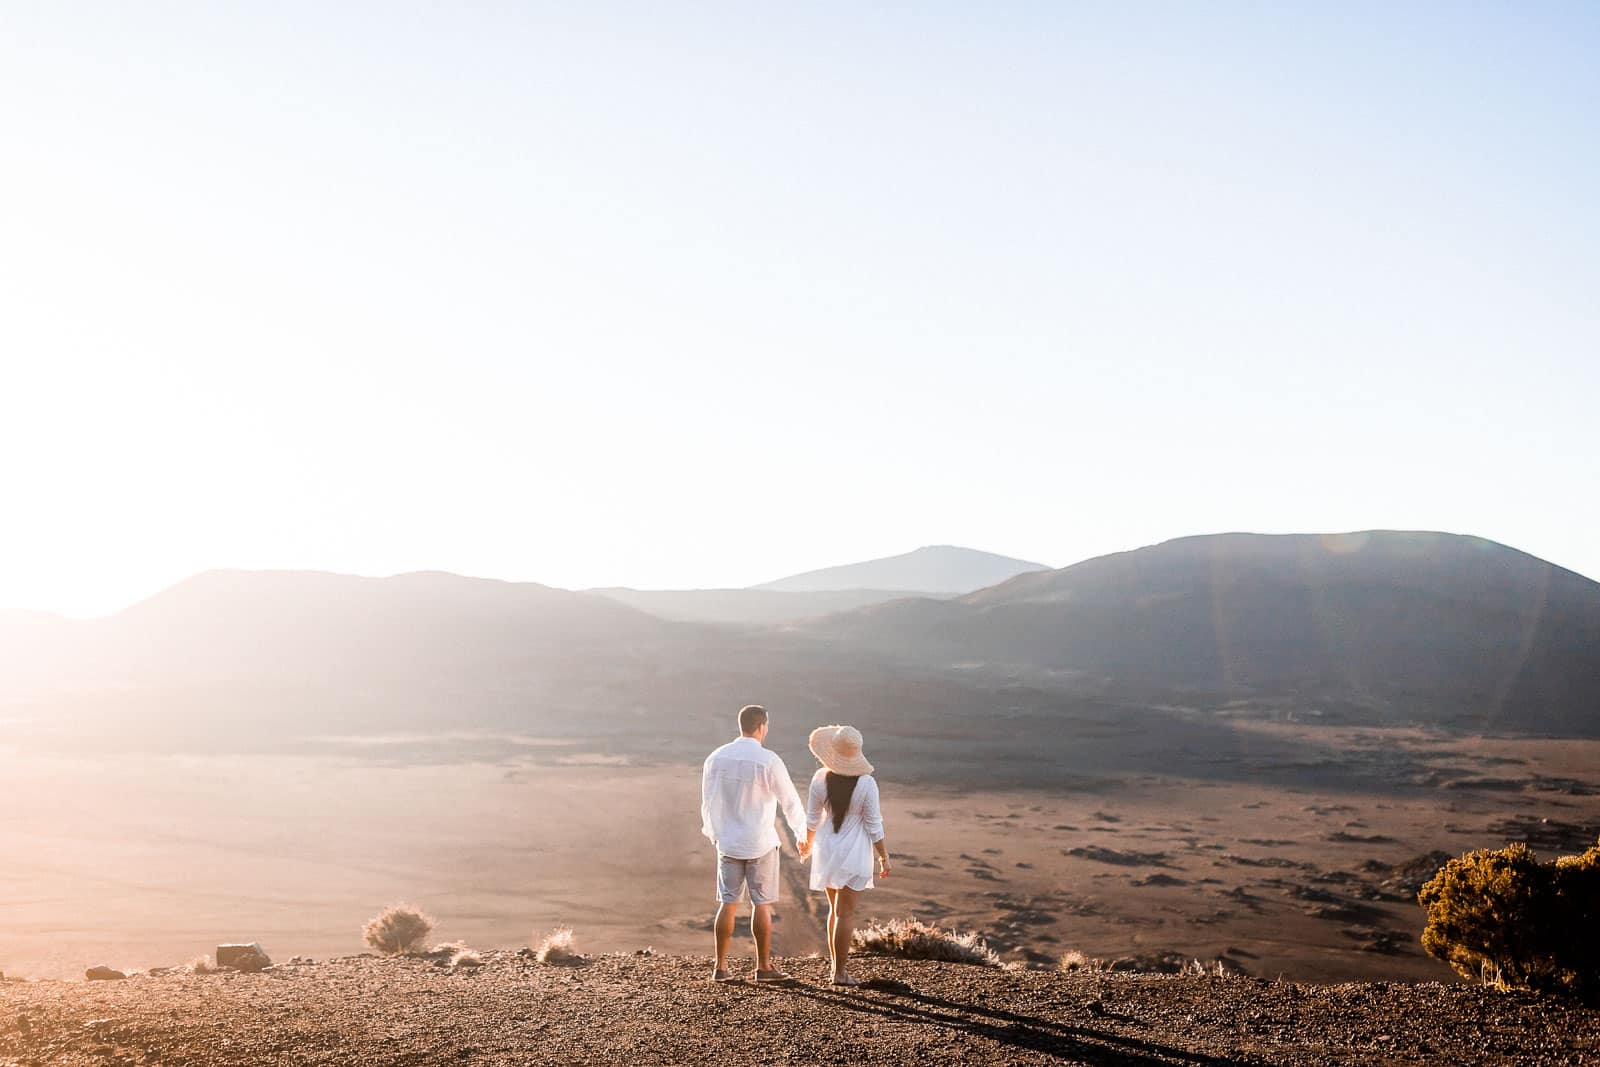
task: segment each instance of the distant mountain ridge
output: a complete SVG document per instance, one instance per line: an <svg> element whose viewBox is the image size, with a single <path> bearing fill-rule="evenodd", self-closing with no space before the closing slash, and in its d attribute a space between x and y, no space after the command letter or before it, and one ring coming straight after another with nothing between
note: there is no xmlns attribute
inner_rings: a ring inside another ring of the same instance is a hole
<svg viewBox="0 0 1600 1067"><path fill-rule="evenodd" d="M737 611L778 613L735 626L660 617L602 594L428 572L377 578L310 572L207 571L105 619L79 620L7 612L0 624L0 718L17 717L77 743L292 747L300 738L340 731L512 731L547 736L651 737L661 751L691 750L718 736L728 709L757 698L802 721L849 719L893 736L902 748L953 758L938 739L966 736L989 717L1033 724L1034 738L983 731L982 761L1019 751L1065 760L1084 750L1081 723L1121 723L1132 712L1165 714L1163 738L1140 742L1140 752L1190 736L1197 752L1227 741L1223 716L1320 718L1344 722L1429 724L1495 732L1600 735L1600 583L1488 540L1438 533L1373 531L1334 535L1226 534L1187 538L1085 561L1059 570L1026 571L955 598L887 592L695 591L676 611L727 614L718 598L735 594Z"/></svg>
<svg viewBox="0 0 1600 1067"><path fill-rule="evenodd" d="M743 625L776 625L820 617L907 596L929 595L866 589L790 592L758 588L668 590L638 590L626 588L601 588L588 591L606 597L666 620Z"/></svg>
<svg viewBox="0 0 1600 1067"><path fill-rule="evenodd" d="M956 546L928 546L900 555L817 570L742 589L639 590L626 588L599 588L590 591L667 620L745 625L779 625L811 619L903 598L946 598L964 595L1024 573L1045 570L1044 565Z"/></svg>
<svg viewBox="0 0 1600 1067"><path fill-rule="evenodd" d="M1122 693L1170 702L1341 711L1381 720L1446 722L1476 728L1600 732L1600 583L1508 547L1476 537L1431 532L1367 531L1333 535L1224 534L1185 538L1085 561L1060 570L1025 574L952 601L895 601L817 621L810 629L835 641L939 669L954 667L1099 693Z"/></svg>
<svg viewBox="0 0 1600 1067"><path fill-rule="evenodd" d="M786 592L811 592L853 590L879 590L911 595L923 594L960 595L994 585L1023 573L1050 570L1046 565L957 546L927 546L899 555L805 572L759 585L756 589Z"/></svg>

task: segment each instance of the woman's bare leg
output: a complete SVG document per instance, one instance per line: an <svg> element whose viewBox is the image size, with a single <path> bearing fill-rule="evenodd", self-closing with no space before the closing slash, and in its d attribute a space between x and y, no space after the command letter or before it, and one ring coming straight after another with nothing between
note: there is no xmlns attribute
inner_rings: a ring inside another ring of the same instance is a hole
<svg viewBox="0 0 1600 1067"><path fill-rule="evenodd" d="M825 889L829 903L829 913L827 925L827 932L831 966L833 973L837 974L838 966L835 956L835 931L838 917L837 900L838 890L831 888Z"/></svg>
<svg viewBox="0 0 1600 1067"><path fill-rule="evenodd" d="M832 980L837 983L855 984L850 978L847 971L849 950L854 930L854 914L858 892L848 888L840 888L836 893L830 933L833 968Z"/></svg>

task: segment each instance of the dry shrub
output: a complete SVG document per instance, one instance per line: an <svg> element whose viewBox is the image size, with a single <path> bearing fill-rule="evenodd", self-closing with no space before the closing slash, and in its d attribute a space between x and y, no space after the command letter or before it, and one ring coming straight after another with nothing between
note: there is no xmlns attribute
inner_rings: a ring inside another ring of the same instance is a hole
<svg viewBox="0 0 1600 1067"><path fill-rule="evenodd" d="M534 946L535 957L538 962L546 964L563 964L577 962L582 956L574 949L574 935L572 929L567 927L558 927L537 941Z"/></svg>
<svg viewBox="0 0 1600 1067"><path fill-rule="evenodd" d="M1449 963L1459 974L1497 988L1566 994L1600 1000L1600 844L1578 855L1541 863L1525 844L1515 843L1503 849L1475 851L1448 861L1417 895L1428 916L1421 943L1428 953Z"/></svg>
<svg viewBox="0 0 1600 1067"><path fill-rule="evenodd" d="M367 922L363 932L366 943L382 955L408 955L422 952L433 927L433 920L413 905L400 904L391 906Z"/></svg>
<svg viewBox="0 0 1600 1067"><path fill-rule="evenodd" d="M1070 973L1079 972L1156 974L1222 978L1246 973L1240 965L1230 959L1219 957L1208 963L1199 959L1174 952L1163 952L1109 959L1089 956L1078 950L1069 950L1060 957L1059 970Z"/></svg>
<svg viewBox="0 0 1600 1067"><path fill-rule="evenodd" d="M990 966L1000 966L1000 957L978 933L946 930L913 917L872 923L855 931L852 938L852 950L909 959L932 960Z"/></svg>
<svg viewBox="0 0 1600 1067"><path fill-rule="evenodd" d="M452 968L461 968L461 966L483 966L483 956L478 954L478 950L470 948L465 941L451 941L441 945L434 945L433 955L444 956Z"/></svg>
<svg viewBox="0 0 1600 1067"><path fill-rule="evenodd" d="M1103 968L1104 961L1096 958L1092 958L1077 950L1070 950L1061 956L1059 966L1062 972L1071 972L1083 970L1099 970Z"/></svg>

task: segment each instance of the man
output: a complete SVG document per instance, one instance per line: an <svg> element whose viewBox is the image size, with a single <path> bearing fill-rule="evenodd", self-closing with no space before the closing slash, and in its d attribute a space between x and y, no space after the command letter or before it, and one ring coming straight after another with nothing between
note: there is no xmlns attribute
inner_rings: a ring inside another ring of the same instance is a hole
<svg viewBox="0 0 1600 1067"><path fill-rule="evenodd" d="M756 981L788 981L790 976L771 964L771 908L779 897L779 837L774 823L778 806L798 840L806 831L805 810L781 757L763 747L768 731L768 712L760 705L747 705L738 714L740 737L712 752L704 763L702 782L702 831L718 849L718 908L715 923L716 960L712 978L718 982L732 979L726 962L742 892L747 886L752 906L752 929L757 951Z"/></svg>

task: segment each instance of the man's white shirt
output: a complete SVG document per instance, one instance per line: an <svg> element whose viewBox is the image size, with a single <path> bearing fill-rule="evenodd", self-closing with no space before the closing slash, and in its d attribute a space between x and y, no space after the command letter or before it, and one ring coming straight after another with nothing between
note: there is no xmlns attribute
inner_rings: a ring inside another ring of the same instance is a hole
<svg viewBox="0 0 1600 1067"><path fill-rule="evenodd" d="M782 759L753 738L741 737L714 750L704 763L702 782L702 833L716 845L720 855L738 859L755 859L765 855L780 845L774 819L781 804L785 820L798 839L806 833L806 811Z"/></svg>

